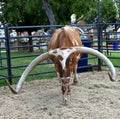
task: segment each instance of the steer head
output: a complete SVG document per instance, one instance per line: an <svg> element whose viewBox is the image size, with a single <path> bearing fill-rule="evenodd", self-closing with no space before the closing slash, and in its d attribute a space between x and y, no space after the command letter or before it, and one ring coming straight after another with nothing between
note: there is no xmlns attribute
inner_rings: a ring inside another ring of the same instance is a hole
<svg viewBox="0 0 120 119"><path fill-rule="evenodd" d="M61 84L62 94L63 92L63 98L65 102L67 98L66 99L66 95L70 92L70 86L72 83L73 82L71 76L73 71L76 70L77 60L77 56L78 56L77 54L72 56L69 55L71 54L75 54L73 53L75 49L70 50L72 49L71 48L65 49L63 48L59 49L61 48L49 51L50 60L51 58L54 64L55 64L55 68L58 76L58 78Z"/></svg>

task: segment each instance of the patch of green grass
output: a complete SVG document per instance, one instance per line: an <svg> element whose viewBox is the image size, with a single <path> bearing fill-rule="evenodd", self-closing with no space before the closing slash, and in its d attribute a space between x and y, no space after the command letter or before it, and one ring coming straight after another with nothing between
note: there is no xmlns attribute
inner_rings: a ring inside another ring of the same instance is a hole
<svg viewBox="0 0 120 119"><path fill-rule="evenodd" d="M43 61L41 64L37 65L31 72L31 74L38 73L44 73L42 74L36 75L32 75L31 77L31 75L27 77L26 81L37 80L35 79L39 80L44 79L49 79L55 77L56 77L55 69L53 65L54 64L49 64L43 65L42 63L44 63ZM33 57L29 57L15 58L11 59L11 66L13 67L25 65L28 66L28 65L33 59L37 57L38 56L31 56ZM26 67L21 67L17 68L12 68L12 75L15 76L21 76ZM24 51L26 52L12 52L11 55L13 57L22 56L35 54L36 53L38 55L42 53L36 52L32 53L28 52ZM0 74L5 75L7 76L8 72L7 69L3 69L5 70L0 70ZM2 60L2 66L7 66L7 62L6 59L4 60ZM17 83L19 79L20 78L13 78L13 84ZM4 81L5 82L6 81L1 80L0 83L0 85L5 85ZM45 74L45 72L51 72L49 71L53 71L53 73L49 73ZM6 56L6 54L4 53L2 53L2 56ZM3 77L1 76L0 76L1 79Z"/></svg>
<svg viewBox="0 0 120 119"><path fill-rule="evenodd" d="M119 66L120 68L120 51L117 51L111 50L110 49L109 54L108 56L105 51L103 51L103 54L107 57L109 58L108 59L112 62L114 66ZM88 55L88 59L89 57L88 62L89 64L96 65L98 62L98 58L95 57L91 55Z"/></svg>

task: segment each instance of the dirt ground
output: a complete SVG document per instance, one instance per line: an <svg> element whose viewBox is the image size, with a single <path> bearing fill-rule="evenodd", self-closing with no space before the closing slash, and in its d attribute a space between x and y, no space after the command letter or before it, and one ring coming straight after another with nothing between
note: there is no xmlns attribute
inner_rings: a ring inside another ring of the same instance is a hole
<svg viewBox="0 0 120 119"><path fill-rule="evenodd" d="M116 82L112 82L110 81L106 71L101 71L103 72L93 72L83 73L79 74L79 83L76 85L71 86L71 95L68 96L68 101L66 106L65 107L62 103L62 99L61 88L59 82L56 78L52 79L41 80L37 80L29 82L25 82L21 91L19 94L13 94L9 91L8 87L0 87L0 119L120 119L120 73L118 70L117 73L117 77L118 81Z"/></svg>

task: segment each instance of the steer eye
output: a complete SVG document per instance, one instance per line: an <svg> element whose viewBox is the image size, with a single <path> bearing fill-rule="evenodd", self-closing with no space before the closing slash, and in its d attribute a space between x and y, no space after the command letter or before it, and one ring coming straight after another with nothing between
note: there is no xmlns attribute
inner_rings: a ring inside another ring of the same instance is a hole
<svg viewBox="0 0 120 119"><path fill-rule="evenodd" d="M60 55L58 55L57 58L62 61L63 59L64 58Z"/></svg>

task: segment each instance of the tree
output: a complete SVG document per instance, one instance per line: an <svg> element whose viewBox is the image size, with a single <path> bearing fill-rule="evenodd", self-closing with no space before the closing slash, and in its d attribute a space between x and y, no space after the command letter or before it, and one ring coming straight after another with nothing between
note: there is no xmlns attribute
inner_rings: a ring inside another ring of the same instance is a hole
<svg viewBox="0 0 120 119"><path fill-rule="evenodd" d="M57 17L62 16L67 16L68 14L68 17L66 17L66 20L70 20L70 15L74 13L77 15L77 19L83 15L83 16L82 20L86 22L87 23L93 23L95 18L96 18L98 14L97 10L98 10L97 6L98 7L97 1L99 0L85 0L87 1L83 0L73 0L70 2L69 0L69 3L66 3L64 4L69 6L67 8L66 6L64 7L65 9L68 8L68 9L64 11L67 11L67 13L62 15L58 14L59 16ZM57 8L58 10L58 7Z"/></svg>
<svg viewBox="0 0 120 119"><path fill-rule="evenodd" d="M42 0L43 6L43 8L46 13L46 14L48 17L50 24L51 25L55 25L56 24L56 20L55 20L53 12L51 7L49 3L48 4L48 0Z"/></svg>
<svg viewBox="0 0 120 119"><path fill-rule="evenodd" d="M86 16L84 19L87 23L96 23L96 19L98 15L98 13L97 9L93 8L89 8L91 9L86 13L87 18Z"/></svg>
<svg viewBox="0 0 120 119"><path fill-rule="evenodd" d="M35 25L54 24L66 24L70 23L70 17L73 13L77 15L77 19L78 18L82 15L84 16L82 20L86 21L86 23L93 23L98 14L98 0L48 0L50 1L46 0L1 0L6 2L5 3L3 9L2 8L3 14L3 19L1 20L8 22L13 25ZM112 22L116 20L117 11L113 0L101 0L101 17L107 21L108 22Z"/></svg>
<svg viewBox="0 0 120 119"><path fill-rule="evenodd" d="M3 20L13 25L42 25L48 22L48 20L47 16L46 16L44 11L42 9L42 1L40 0L33 0L35 1L31 0L9 0L9 2L5 3L3 9L2 7L3 16Z"/></svg>
<svg viewBox="0 0 120 119"><path fill-rule="evenodd" d="M115 23L117 19L118 15L118 12L114 1L112 0L101 0L101 18L103 18L106 22Z"/></svg>
<svg viewBox="0 0 120 119"><path fill-rule="evenodd" d="M70 17L73 12L71 12L71 8L75 0L49 0L50 2L49 3L51 4L53 11L56 21L57 24L65 24L70 23Z"/></svg>

